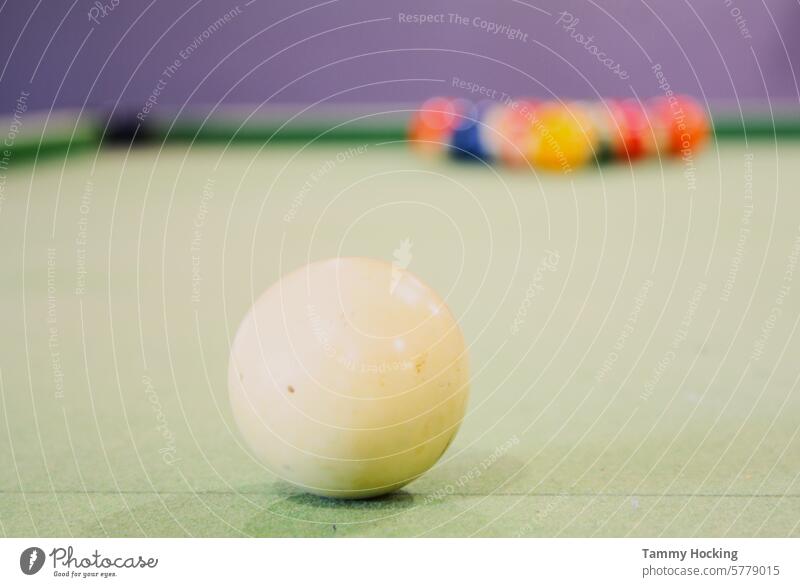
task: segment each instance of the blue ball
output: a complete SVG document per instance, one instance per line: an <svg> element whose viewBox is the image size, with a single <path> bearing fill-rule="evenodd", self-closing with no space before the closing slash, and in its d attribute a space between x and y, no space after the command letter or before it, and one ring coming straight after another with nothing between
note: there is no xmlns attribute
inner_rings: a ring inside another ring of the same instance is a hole
<svg viewBox="0 0 800 587"><path fill-rule="evenodd" d="M481 130L481 122L489 105L474 105L464 112L459 123L455 128L451 139L449 152L451 157L456 160L479 162L483 161L487 162L492 158L484 143Z"/></svg>

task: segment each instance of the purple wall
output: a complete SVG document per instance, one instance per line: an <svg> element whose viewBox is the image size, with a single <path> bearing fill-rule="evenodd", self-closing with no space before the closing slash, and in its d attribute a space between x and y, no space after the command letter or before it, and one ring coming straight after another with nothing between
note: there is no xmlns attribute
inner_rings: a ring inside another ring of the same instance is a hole
<svg viewBox="0 0 800 587"><path fill-rule="evenodd" d="M513 95L564 96L629 95L649 96L661 92L651 67L658 62L673 88L715 100L775 99L797 103L800 68L800 3L790 0L767 0L763 3L744 0L617 0L549 2L542 0L414 0L400 3L375 0L252 0L139 0L103 0L104 8L90 0L6 0L0 9L0 113L10 113L21 92L30 92L27 105L36 108L124 105L138 111L156 88L161 87L155 108L191 104L335 101L415 102L433 94L467 94L450 86L453 76ZM443 14L444 22L417 24L399 22L399 13ZM480 27L505 25L519 30L496 33ZM463 16L465 24L450 23L450 12ZM200 35L201 41L190 56L185 51ZM231 9L227 23L212 25ZM169 77L164 68L178 61ZM605 53L606 66L595 53Z"/></svg>

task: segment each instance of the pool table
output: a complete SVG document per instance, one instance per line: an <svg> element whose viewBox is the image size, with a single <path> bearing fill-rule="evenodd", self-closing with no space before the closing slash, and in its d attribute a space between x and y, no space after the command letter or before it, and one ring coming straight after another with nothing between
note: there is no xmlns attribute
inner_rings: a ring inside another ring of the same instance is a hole
<svg viewBox="0 0 800 587"><path fill-rule="evenodd" d="M459 536L800 536L800 141L791 133L719 134L696 157L591 166L567 174L459 163L419 155L395 132L262 136L188 131L140 145L75 143L65 149L37 147L3 169L0 205L0 532L6 536L291 536L340 537ZM370 500L340 501L305 495L252 458L237 430L227 401L228 352L237 326L255 297L282 275L314 259L351 255L396 259L400 248L408 268L439 291L461 323L469 347L472 381L468 410L455 441L432 470L395 494Z"/></svg>

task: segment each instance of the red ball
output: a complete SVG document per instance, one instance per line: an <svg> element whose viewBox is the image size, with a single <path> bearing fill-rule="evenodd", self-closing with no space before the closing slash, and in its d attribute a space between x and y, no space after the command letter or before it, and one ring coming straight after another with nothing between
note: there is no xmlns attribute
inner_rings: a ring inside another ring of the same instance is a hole
<svg viewBox="0 0 800 587"><path fill-rule="evenodd" d="M637 100L631 99L623 100L610 100L607 105L611 113L613 127L611 134L612 150L617 158L622 159L635 160L656 152L655 136L645 109Z"/></svg>

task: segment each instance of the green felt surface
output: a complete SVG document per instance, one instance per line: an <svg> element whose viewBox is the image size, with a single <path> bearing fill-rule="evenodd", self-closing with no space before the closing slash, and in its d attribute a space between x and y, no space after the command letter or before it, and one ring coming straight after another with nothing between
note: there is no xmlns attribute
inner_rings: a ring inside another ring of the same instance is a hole
<svg viewBox="0 0 800 587"><path fill-rule="evenodd" d="M3 535L145 536L656 536L800 536L800 335L800 197L800 142L777 142L725 142L704 152L689 166L678 161L609 166L562 176L423 160L395 144L285 144L259 149L257 145L175 145L137 150L106 150L18 166L4 176L0 201L0 528ZM339 255L367 255L388 259L407 237L414 243L409 268L446 296L469 341L473 380L469 412L455 442L433 470L395 495L371 501L337 502L298 494L251 458L235 429L227 404L226 373L230 337L255 296L284 273L310 260Z"/></svg>

